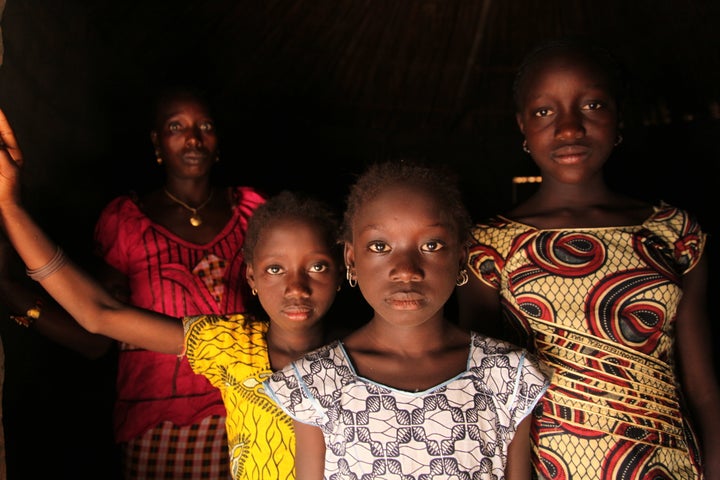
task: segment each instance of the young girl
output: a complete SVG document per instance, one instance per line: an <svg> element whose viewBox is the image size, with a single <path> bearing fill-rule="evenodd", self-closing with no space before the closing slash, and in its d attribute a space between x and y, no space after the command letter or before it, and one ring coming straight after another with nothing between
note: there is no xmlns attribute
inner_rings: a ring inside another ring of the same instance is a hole
<svg viewBox="0 0 720 480"><path fill-rule="evenodd" d="M263 319L244 314L191 316L184 318L182 325L175 318L119 302L88 275L65 258L60 250L40 229L19 202L19 168L24 162L13 133L4 115L0 110L0 218L13 245L29 269L28 274L37 281L82 325L93 333L98 333L151 350L187 357L194 371L203 375L221 391L227 413L226 423L232 476L236 479L293 479L295 441L291 422L263 392L261 382L274 370L282 367L302 353L327 342L321 319L332 304L342 279L342 255L337 243L337 222L323 204L286 193L278 195L256 209L249 223L244 247L247 281L269 318Z"/></svg>
<svg viewBox="0 0 720 480"><path fill-rule="evenodd" d="M444 306L456 286L467 282L465 267L468 216L455 183L439 172L422 166L402 162L373 165L351 188L345 218L345 260L349 285L358 287L375 312L369 322L343 339L311 352L273 376L266 384L269 393L295 422L298 446L296 464L298 478L390 478L417 479L434 477L487 479L504 478L529 478L529 413L547 388L547 376L533 357L517 347L464 330L444 316Z"/></svg>
<svg viewBox="0 0 720 480"><path fill-rule="evenodd" d="M602 171L614 147L620 143L619 110L623 82L617 66L606 52L579 44L555 41L532 52L520 68L515 85L518 126L526 138L523 146L541 170L542 182L534 195L508 212L476 226L468 264L473 274L468 288L458 292L462 324L487 332L478 320L499 319L500 310L518 332L524 333L541 358L556 369L552 382L532 425L533 461L538 475L547 479L702 479L703 467L686 405L688 401L703 441L705 478L720 479L720 395L713 366L706 308L707 263L703 253L707 236L688 212L663 203L652 205L609 190Z"/></svg>

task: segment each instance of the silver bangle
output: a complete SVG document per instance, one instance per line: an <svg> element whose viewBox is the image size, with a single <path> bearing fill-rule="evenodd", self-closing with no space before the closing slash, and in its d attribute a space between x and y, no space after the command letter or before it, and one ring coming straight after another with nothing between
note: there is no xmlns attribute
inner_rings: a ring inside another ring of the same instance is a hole
<svg viewBox="0 0 720 480"><path fill-rule="evenodd" d="M54 255L48 263L41 267L33 270L27 269L26 270L27 275L32 279L39 282L56 272L66 264L67 258L64 254L63 250L58 246Z"/></svg>

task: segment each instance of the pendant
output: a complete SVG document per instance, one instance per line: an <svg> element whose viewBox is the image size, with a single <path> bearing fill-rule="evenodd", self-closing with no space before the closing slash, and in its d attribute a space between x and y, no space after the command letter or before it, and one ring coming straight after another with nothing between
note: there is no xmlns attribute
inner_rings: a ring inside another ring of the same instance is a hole
<svg viewBox="0 0 720 480"><path fill-rule="evenodd" d="M193 214L190 218L190 223L193 227L197 227L201 225L203 223L202 219L199 215L195 214Z"/></svg>

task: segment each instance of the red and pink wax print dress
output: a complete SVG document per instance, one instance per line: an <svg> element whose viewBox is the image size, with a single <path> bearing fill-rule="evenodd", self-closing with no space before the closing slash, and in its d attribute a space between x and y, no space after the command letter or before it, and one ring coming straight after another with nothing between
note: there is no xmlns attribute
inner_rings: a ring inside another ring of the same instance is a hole
<svg viewBox="0 0 720 480"><path fill-rule="evenodd" d="M180 324L181 317L204 314L224 314L244 311L243 292L246 288L243 259L241 251L249 218L256 207L264 201L261 195L249 187L235 187L232 192L235 202L232 218L212 241L203 245L189 243L148 218L129 195L116 198L105 207L96 226L95 237L105 261L128 277L133 305L177 317ZM222 468L224 478L228 477L228 453L224 422L226 414L220 393L204 376L195 374L184 357L153 352L122 344L119 356L116 403L114 412L116 441L123 443L137 439L164 422L177 426L200 426L195 435L202 436L202 431L215 430L214 451L219 441L221 451L212 453L213 468ZM202 462L201 455L194 451L188 458L178 460L182 463L196 455L198 462ZM154 452L162 446L148 445ZM161 458L159 463L172 461Z"/></svg>
<svg viewBox="0 0 720 480"><path fill-rule="evenodd" d="M540 358L556 369L549 388L541 403L544 410L535 417L532 431L534 464L538 474L547 479L701 479L697 441L685 410L674 361L674 322L682 294L681 277L696 265L705 247L706 236L688 212L662 203L642 225L614 227L542 230L498 216L474 228L473 235L477 243L472 247L469 266L481 280L499 290L505 317L529 335Z"/></svg>

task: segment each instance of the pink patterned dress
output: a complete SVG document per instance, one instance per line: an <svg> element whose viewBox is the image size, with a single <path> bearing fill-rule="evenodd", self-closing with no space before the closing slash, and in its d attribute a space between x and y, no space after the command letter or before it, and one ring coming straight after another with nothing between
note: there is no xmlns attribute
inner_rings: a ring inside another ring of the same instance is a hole
<svg viewBox="0 0 720 480"><path fill-rule="evenodd" d="M249 218L256 207L264 201L261 195L249 187L234 187L233 192L235 203L232 218L211 242L201 245L188 242L148 218L129 195L116 198L105 207L96 226L95 237L105 261L128 277L133 305L177 317L205 314L224 314L244 311L243 294L246 288L243 258L241 250ZM119 355L116 404L114 409L116 442L123 443L139 441L126 450L127 458L138 477L166 476L165 468L179 468L189 475L203 474L203 478L228 478L228 452L224 422L226 414L220 393L206 378L193 372L186 358L144 350L131 345L123 344ZM158 453L150 463L140 460L147 452L165 449L169 452L179 447L168 443L178 440L188 448L183 457L176 455L179 467L171 467L173 453ZM211 437L208 455L202 453L203 433ZM178 427L190 427L190 433L171 430ZM203 467L203 458L211 460L211 467ZM186 467L188 462L198 467Z"/></svg>

